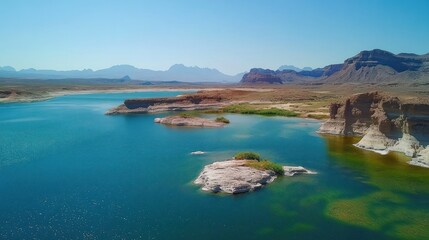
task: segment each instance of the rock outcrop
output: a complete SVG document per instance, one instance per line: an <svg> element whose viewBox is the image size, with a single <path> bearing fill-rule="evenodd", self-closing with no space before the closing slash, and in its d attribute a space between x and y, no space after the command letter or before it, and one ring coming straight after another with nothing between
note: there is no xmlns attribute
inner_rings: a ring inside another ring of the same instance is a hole
<svg viewBox="0 0 429 240"><path fill-rule="evenodd" d="M427 147L419 152L418 153L416 157L412 159L409 163L413 165L424 167L428 167L429 159L429 146L427 146Z"/></svg>
<svg viewBox="0 0 429 240"><path fill-rule="evenodd" d="M362 136L362 139L355 145L361 148L375 151L384 154L393 151L401 152L411 157L417 157L424 147L429 144L429 105L421 103L403 103L397 98L384 95L377 92L372 92L354 95L342 103L333 103L330 107L330 118L327 122L323 123L318 132L321 133L352 136ZM425 158L420 158L421 161L425 161ZM426 165L429 167L429 160Z"/></svg>
<svg viewBox="0 0 429 240"><path fill-rule="evenodd" d="M105 114L109 115L116 114L141 113L151 113L171 111L184 111L199 110L214 109L219 108L223 106L222 99L208 96L209 97L203 97L199 95L195 94L196 95L187 95L175 97L158 98L138 99L128 99L124 101L124 104L110 110Z"/></svg>
<svg viewBox="0 0 429 240"><path fill-rule="evenodd" d="M128 99L122 104L106 112L107 115L140 113L151 113L173 111L210 110L221 108L229 104L236 99L242 97L246 100L250 95L255 94L255 91L236 90L232 89L227 89L225 90L214 90L200 91L196 93L181 95L176 97L154 98Z"/></svg>
<svg viewBox="0 0 429 240"><path fill-rule="evenodd" d="M284 174L286 176L292 176L304 174L317 174L317 173L304 168L305 167L299 166L283 166Z"/></svg>
<svg viewBox="0 0 429 240"><path fill-rule="evenodd" d="M196 117L172 116L168 116L170 117L160 118L155 118L154 121L155 123L159 123L167 125L175 126L194 127L212 127L210 128L218 127L222 127L227 124L226 123L208 119Z"/></svg>
<svg viewBox="0 0 429 240"><path fill-rule="evenodd" d="M276 172L269 170L262 170L253 168L245 165L250 160L230 160L226 161L216 162L206 166L194 182L196 185L202 185L202 190L216 193L221 192L233 194L243 193L256 190L274 181L277 177ZM284 168L286 176L293 176L299 174L314 174L314 172L309 171L301 167L289 167L285 166Z"/></svg>

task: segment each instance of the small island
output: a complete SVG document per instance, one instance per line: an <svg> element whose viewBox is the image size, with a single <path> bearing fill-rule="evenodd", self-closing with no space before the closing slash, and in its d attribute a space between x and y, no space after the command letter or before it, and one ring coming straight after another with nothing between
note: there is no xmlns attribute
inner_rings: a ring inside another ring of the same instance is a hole
<svg viewBox="0 0 429 240"><path fill-rule="evenodd" d="M198 117L191 115L186 114L183 114L175 116L170 116L163 118L155 118L154 121L155 123L159 123L167 125L175 126L192 127L208 127L213 128L222 127L230 122L229 120L224 117L218 117L214 120Z"/></svg>
<svg viewBox="0 0 429 240"><path fill-rule="evenodd" d="M224 161L215 162L206 166L194 182L196 184L202 186L202 190L217 193L221 192L231 194L245 193L259 189L275 180L279 176L294 176L300 174L314 174L316 173L301 167L282 166L268 160L262 160L259 154L251 152L243 152L241 153L237 153L233 159Z"/></svg>

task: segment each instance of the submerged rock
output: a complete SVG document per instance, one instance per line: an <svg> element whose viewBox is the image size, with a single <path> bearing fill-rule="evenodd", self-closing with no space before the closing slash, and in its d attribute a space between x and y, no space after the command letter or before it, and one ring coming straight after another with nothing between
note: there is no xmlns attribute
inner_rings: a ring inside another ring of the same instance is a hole
<svg viewBox="0 0 429 240"><path fill-rule="evenodd" d="M304 168L305 167L299 166L295 166L297 167L291 166L283 166L284 174L286 176L293 176L303 174L317 174L317 172L314 172Z"/></svg>
<svg viewBox="0 0 429 240"><path fill-rule="evenodd" d="M216 122L218 121L203 118L195 117L172 116L171 116L163 118L155 118L153 122L158 123L169 125L177 126L198 127L222 127L227 124L222 122Z"/></svg>
<svg viewBox="0 0 429 240"><path fill-rule="evenodd" d="M193 152L189 153L192 155L202 155L207 153L203 151L195 151Z"/></svg>
<svg viewBox="0 0 429 240"><path fill-rule="evenodd" d="M229 160L225 161L215 162L206 166L194 182L196 185L202 185L202 190L216 193L221 192L233 194L243 193L256 190L274 181L278 177L274 171L257 169L245 165L250 160ZM284 166L285 174L287 176L293 176L304 173L315 174L302 167L296 167Z"/></svg>

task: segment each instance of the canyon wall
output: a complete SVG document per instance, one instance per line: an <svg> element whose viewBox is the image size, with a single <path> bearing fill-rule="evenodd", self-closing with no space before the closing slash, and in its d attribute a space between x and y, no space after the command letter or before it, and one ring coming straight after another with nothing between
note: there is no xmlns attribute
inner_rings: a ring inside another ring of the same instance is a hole
<svg viewBox="0 0 429 240"><path fill-rule="evenodd" d="M429 167L429 105L422 103L402 103L400 99L382 94L378 92L372 92L354 95L340 103L332 103L330 106L330 119L321 125L318 133L351 136L362 136L362 139L355 145L361 148L374 151L385 154L391 151L395 151L402 152L412 158L411 164Z"/></svg>

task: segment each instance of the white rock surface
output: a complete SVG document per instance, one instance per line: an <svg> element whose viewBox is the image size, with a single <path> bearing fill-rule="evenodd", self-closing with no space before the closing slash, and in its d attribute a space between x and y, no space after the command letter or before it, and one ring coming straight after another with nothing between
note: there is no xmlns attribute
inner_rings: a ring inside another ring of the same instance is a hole
<svg viewBox="0 0 429 240"><path fill-rule="evenodd" d="M161 118L155 118L153 122L158 123L169 125L178 126L199 127L221 127L227 124L221 122L217 122L213 120L203 118L195 117L170 116L169 117Z"/></svg>
<svg viewBox="0 0 429 240"><path fill-rule="evenodd" d="M202 190L214 192L214 193L221 192L232 194L243 193L256 190L274 181L277 177L274 171L268 170L261 170L246 166L244 165L250 160L229 160L227 161L216 162L206 166L194 182L196 185L202 185ZM297 167L285 166L284 168L286 176L292 176L303 173L315 174L313 172L309 171L302 167Z"/></svg>
<svg viewBox="0 0 429 240"><path fill-rule="evenodd" d="M195 151L193 152L189 153L192 155L202 155L207 153L203 151Z"/></svg>
<svg viewBox="0 0 429 240"><path fill-rule="evenodd" d="M405 155L410 157L414 157L419 150L421 150L420 144L418 140L416 138L409 134L404 133L402 138L399 138L393 146L388 149L391 151L395 151L404 153Z"/></svg>
<svg viewBox="0 0 429 240"><path fill-rule="evenodd" d="M286 176L293 176L303 174L317 174L317 172L315 172L308 170L301 166L295 166L297 167L291 166L283 166L284 174Z"/></svg>
<svg viewBox="0 0 429 240"><path fill-rule="evenodd" d="M398 139L391 139L387 137L382 133L378 130L376 126L371 126L367 132L364 136L355 146L366 150L370 150L384 155L389 153L391 151L399 152L403 153L407 156L413 158L409 163L413 165L421 166L425 167L423 162L427 162L429 167L429 155L427 160L425 157L427 153L416 138L410 134L404 133L402 137Z"/></svg>
<svg viewBox="0 0 429 240"><path fill-rule="evenodd" d="M419 152L415 158L411 158L413 159L409 162L409 164L418 166L423 167L429 168L429 144L427 147Z"/></svg>
<svg viewBox="0 0 429 240"><path fill-rule="evenodd" d="M378 130L376 126L373 126L369 128L367 132L364 136L359 142L355 144L355 146L363 149L370 150L381 153L386 152L384 153L388 153L388 148L394 145L395 141L386 137L385 135Z"/></svg>

